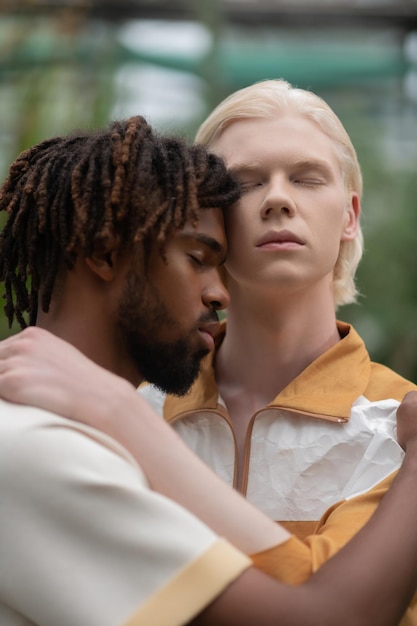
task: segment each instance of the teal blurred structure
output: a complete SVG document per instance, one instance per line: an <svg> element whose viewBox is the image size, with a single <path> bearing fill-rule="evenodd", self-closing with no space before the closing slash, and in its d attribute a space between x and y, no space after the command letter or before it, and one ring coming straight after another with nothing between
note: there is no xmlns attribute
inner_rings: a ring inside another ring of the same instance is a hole
<svg viewBox="0 0 417 626"><path fill-rule="evenodd" d="M113 117L142 113L163 130L176 130L192 138L197 126L220 99L236 89L265 78L282 77L303 88L311 89L326 99L341 117L357 149L365 178L364 227L367 251L359 269L360 304L340 311L340 318L353 322L367 342L374 358L417 380L417 213L417 0L175 0L0 0L0 178L4 177L9 164L20 151L42 139L78 126L101 126ZM0 313L0 338L10 333Z"/></svg>

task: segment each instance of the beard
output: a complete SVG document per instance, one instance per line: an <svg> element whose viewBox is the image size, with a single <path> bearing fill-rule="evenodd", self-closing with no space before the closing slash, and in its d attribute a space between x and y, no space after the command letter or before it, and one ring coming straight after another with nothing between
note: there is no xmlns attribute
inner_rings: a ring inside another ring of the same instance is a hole
<svg viewBox="0 0 417 626"><path fill-rule="evenodd" d="M208 351L203 349L198 352L191 353L186 339L179 339L172 343L163 342L152 342L151 344L141 341L131 344L130 356L135 359L144 379L166 393L181 396L187 393L199 374L201 361Z"/></svg>
<svg viewBox="0 0 417 626"><path fill-rule="evenodd" d="M186 336L170 341L157 340L162 328L164 332L171 330L175 334L178 328L178 324L162 301L156 289L145 280L141 279L132 269L127 276L126 286L119 305L118 324L128 354L140 372L144 379L166 393L180 396L186 394L199 374L202 359L209 353L208 349L195 349L190 338L192 331L197 329L198 325ZM198 321L200 323L217 319L217 314L213 311Z"/></svg>

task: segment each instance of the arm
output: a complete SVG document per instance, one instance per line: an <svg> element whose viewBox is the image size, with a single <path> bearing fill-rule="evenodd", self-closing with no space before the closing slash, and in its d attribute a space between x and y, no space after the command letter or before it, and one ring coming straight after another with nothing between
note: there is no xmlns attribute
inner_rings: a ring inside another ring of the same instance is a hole
<svg viewBox="0 0 417 626"><path fill-rule="evenodd" d="M18 338L9 340L0 345L0 394L14 400L46 405L50 409L66 413L72 418L85 420L117 439L138 458L154 487L194 511L219 532L234 541L242 549L250 551L263 550L258 546L266 541L258 536L269 528L270 521L256 512L237 494L228 488L198 460L169 427L157 417L130 385L92 364L73 348L37 329L30 329ZM253 570L246 572L194 621L196 626L210 625L283 624L357 624L397 625L417 585L417 536L415 529L417 514L417 436L414 427L414 407L411 401L400 415L404 425L402 444L407 450L404 465L377 512L363 530L337 555L330 560L305 584L296 588L285 587ZM69 391L69 381L74 370L81 373ZM205 499L201 498L201 484L205 484ZM276 536L278 544L287 535ZM274 539L272 531L266 543Z"/></svg>
<svg viewBox="0 0 417 626"><path fill-rule="evenodd" d="M38 624L44 626L120 626L131 614L142 624L180 626L189 621L245 570L250 566L250 560L173 502L150 490L143 473L128 453L113 440L98 431L50 413L27 407L0 401L0 552L2 565L0 579L0 624ZM196 591L191 602L189 587L190 579ZM213 563L218 565L213 573Z"/></svg>
<svg viewBox="0 0 417 626"><path fill-rule="evenodd" d="M335 556L329 560L305 583L297 587L288 588L281 602L287 611L283 622L274 622L291 625L316 626L330 626L336 624L340 626L366 626L372 624L397 626L416 588L416 550L417 542L415 528L417 511L415 502L417 483L417 447L415 442L409 446L403 466L376 513L361 531ZM194 622L194 626L209 626L214 623L220 626L235 626L259 623L259 615L250 601L250 570L239 579ZM271 603L272 587L263 584L252 588L252 592L256 591L257 599L265 608L265 612L274 612ZM407 417L415 421L417 406L415 399L412 411ZM228 619L222 617L226 612Z"/></svg>
<svg viewBox="0 0 417 626"><path fill-rule="evenodd" d="M232 538L234 545L246 553L260 552L288 539L290 535L282 528L249 504L204 465L181 441L174 431L157 418L148 403L142 399L130 383L95 365L70 344L39 328L32 327L0 343L0 396L7 400L42 407L72 419L86 422L117 440L120 434L142 440L147 452L140 464L153 488L169 497L179 495L178 503L191 510L221 536ZM132 418L133 432L123 427ZM125 446L134 455L141 456L141 446L134 451ZM229 506L235 515L229 518L225 512ZM205 497L201 498L201 484L205 484ZM237 523L244 515L246 524ZM166 472L174 471L171 481ZM177 482L178 487L170 488Z"/></svg>
<svg viewBox="0 0 417 626"><path fill-rule="evenodd" d="M257 555L254 560L257 567L268 572L277 579L289 584L300 584L306 580L355 536L369 520L375 512L391 486L397 472L395 472L369 491L350 500L340 502L328 509L317 524L313 534L306 536L302 540L294 537L292 541L283 543Z"/></svg>

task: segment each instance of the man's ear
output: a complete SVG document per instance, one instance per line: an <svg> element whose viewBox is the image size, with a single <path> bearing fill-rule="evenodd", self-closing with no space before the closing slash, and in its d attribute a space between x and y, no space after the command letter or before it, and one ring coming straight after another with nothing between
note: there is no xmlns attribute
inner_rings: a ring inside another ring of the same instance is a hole
<svg viewBox="0 0 417 626"><path fill-rule="evenodd" d="M359 222L361 209L360 198L356 192L352 192L349 201L346 208L346 212L345 221L341 237L341 241L350 241L355 238L359 228Z"/></svg>
<svg viewBox="0 0 417 626"><path fill-rule="evenodd" d="M101 241L95 248L94 252L89 257L85 258L85 261L90 270L103 280L109 282L113 280L115 276L119 252L119 238L112 234L107 236L105 240Z"/></svg>

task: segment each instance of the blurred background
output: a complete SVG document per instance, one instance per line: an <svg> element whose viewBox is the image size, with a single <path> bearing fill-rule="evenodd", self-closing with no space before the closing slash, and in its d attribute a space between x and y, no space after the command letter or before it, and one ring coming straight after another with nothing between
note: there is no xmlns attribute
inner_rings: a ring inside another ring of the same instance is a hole
<svg viewBox="0 0 417 626"><path fill-rule="evenodd" d="M199 124L221 99L235 90L261 79L282 77L297 86L315 91L331 105L346 127L357 150L364 176L363 224L365 236L365 255L358 271L359 303L338 310L339 318L353 323L367 343L372 356L417 382L417 0L25 0L0 0L0 178L4 180L9 166L20 151L45 138L78 127L99 127L113 118L142 113L159 130L179 132L191 140ZM9 329L0 310L0 339L19 329Z"/></svg>

